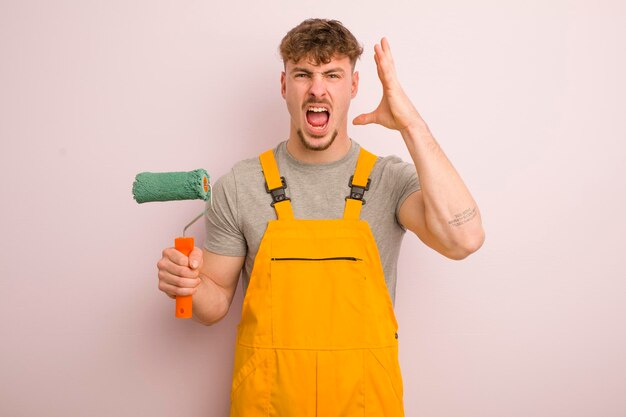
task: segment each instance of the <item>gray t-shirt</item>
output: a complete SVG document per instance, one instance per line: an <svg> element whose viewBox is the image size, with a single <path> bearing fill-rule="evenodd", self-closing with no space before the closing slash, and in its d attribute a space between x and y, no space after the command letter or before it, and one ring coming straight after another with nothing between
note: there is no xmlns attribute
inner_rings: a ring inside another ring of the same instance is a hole
<svg viewBox="0 0 626 417"><path fill-rule="evenodd" d="M230 172L218 179L212 187L212 207L207 210L205 249L220 255L246 257L242 271L243 293L247 290L255 258L268 221L276 218L275 209L270 206L271 196L267 193L259 159L255 157L238 162ZM414 165L404 162L396 156L378 157L370 176L371 184L364 197L366 202L361 211L361 219L367 221L371 229L379 251L387 285L391 299L395 302L397 263L401 242L406 230L399 223L397 217L400 206L410 194L420 189L419 183ZM280 142L274 151L281 176L285 177L287 185L286 193L291 199L295 219L342 219L345 205L345 198L349 193L349 178L353 175L360 150L360 145L353 141L350 150L342 159L328 164L307 164L294 159L287 151L286 142Z"/></svg>

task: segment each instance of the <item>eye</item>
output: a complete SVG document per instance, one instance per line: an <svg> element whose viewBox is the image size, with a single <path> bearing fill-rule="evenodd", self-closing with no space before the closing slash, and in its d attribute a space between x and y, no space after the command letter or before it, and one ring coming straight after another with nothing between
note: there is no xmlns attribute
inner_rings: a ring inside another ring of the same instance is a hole
<svg viewBox="0 0 626 417"><path fill-rule="evenodd" d="M308 77L308 74L304 73L296 73L295 76L295 78L304 78Z"/></svg>

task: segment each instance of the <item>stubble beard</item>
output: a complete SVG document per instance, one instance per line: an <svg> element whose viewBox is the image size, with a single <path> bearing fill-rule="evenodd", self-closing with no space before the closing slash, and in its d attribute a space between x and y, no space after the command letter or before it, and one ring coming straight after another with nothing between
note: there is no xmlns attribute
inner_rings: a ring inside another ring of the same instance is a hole
<svg viewBox="0 0 626 417"><path fill-rule="evenodd" d="M336 129L332 134L330 140L325 143L321 143L321 144L316 146L309 142L305 137L301 129L297 129L297 134L302 144L307 150L318 151L323 151L327 149L331 146L335 139L338 135L338 131ZM315 138L322 138L321 136Z"/></svg>

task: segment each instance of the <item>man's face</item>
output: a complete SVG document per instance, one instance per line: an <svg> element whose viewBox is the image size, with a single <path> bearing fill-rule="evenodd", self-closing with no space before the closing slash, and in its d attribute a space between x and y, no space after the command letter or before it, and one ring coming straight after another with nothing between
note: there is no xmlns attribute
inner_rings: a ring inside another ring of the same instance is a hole
<svg viewBox="0 0 626 417"><path fill-rule="evenodd" d="M347 115L351 99L355 97L358 89L358 72L352 72L352 67L348 57L335 57L327 64L315 65L306 57L295 63L290 61L286 63L285 70L281 76L281 92L286 101L291 118L291 135L297 135L305 148L312 150L326 150L338 135L347 136Z"/></svg>

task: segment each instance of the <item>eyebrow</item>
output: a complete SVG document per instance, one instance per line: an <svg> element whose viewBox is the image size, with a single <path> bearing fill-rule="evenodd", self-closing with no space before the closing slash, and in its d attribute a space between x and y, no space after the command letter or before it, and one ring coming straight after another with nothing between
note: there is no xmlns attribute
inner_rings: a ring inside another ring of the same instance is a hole
<svg viewBox="0 0 626 417"><path fill-rule="evenodd" d="M332 68L323 72L324 73L321 74L326 75L330 73L343 73L345 72L342 68L338 67L336 68ZM305 68L301 67L296 67L292 69L291 73L300 72L301 72L308 74L312 74L313 72Z"/></svg>

